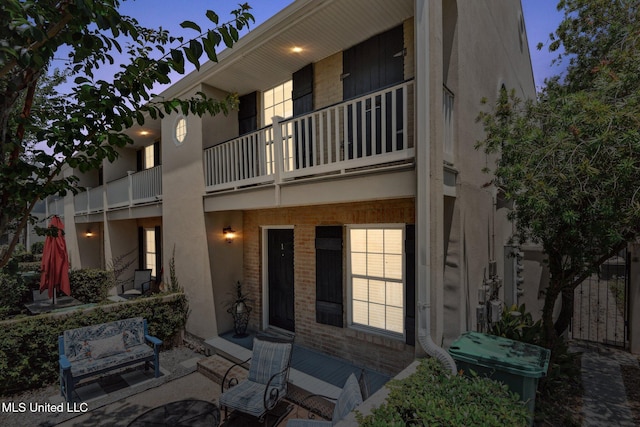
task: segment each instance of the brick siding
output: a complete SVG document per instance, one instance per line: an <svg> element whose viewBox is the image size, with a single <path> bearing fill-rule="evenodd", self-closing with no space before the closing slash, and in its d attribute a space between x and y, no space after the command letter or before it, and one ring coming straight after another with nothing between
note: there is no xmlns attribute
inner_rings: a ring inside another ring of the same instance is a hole
<svg viewBox="0 0 640 427"><path fill-rule="evenodd" d="M262 236L261 227L276 226L294 226L294 274L296 343L319 350L325 353L347 359L357 364L369 367L388 374L396 374L414 359L414 347L407 345L402 341L345 327L341 328L316 323L315 316L315 226L322 225L371 224L380 223L415 223L415 206L413 198L352 203L246 211L244 215L243 233L244 239L244 285L255 301L250 327L257 330L262 329ZM346 302L346 287L344 301Z"/></svg>

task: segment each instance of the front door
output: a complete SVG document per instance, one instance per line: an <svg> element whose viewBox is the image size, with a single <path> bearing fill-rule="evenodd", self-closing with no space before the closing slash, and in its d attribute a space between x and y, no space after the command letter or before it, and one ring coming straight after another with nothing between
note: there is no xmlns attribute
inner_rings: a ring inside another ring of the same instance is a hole
<svg viewBox="0 0 640 427"><path fill-rule="evenodd" d="M269 325L277 327L293 332L295 331L294 318L294 260L293 229L269 229L267 232L268 267Z"/></svg>

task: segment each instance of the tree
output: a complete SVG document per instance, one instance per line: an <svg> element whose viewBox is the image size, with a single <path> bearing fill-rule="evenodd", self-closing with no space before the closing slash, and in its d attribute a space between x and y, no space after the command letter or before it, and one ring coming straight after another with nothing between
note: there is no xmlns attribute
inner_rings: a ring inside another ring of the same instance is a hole
<svg viewBox="0 0 640 427"><path fill-rule="evenodd" d="M557 61L566 61L566 74L546 80L535 101L520 101L513 91L502 90L492 111L480 113L478 118L484 125L487 137L478 143L487 153L500 153L493 171L495 184L516 204L510 216L516 225L516 239L521 242L532 241L540 243L546 255L550 275L542 315L545 345L552 349L569 324L573 311L573 293L576 286L596 271L602 263L625 247L640 232L640 88L637 77L640 63L640 0L567 0L558 2L558 10L564 9L564 18L551 39L550 50L560 52ZM561 306L560 315L554 320L554 309L559 298Z"/></svg>
<svg viewBox="0 0 640 427"><path fill-rule="evenodd" d="M136 123L142 125L148 117L155 119L174 112L199 115L225 113L237 105L237 96L230 95L224 100L211 99L201 92L191 99L157 100L151 92L154 85L170 83L169 73L173 71L184 74L186 60L199 69L202 55L213 61L217 61L216 48L222 43L231 48L239 38L239 32L254 20L246 3L233 10L229 22L219 23L219 16L211 10L205 13L214 28L202 30L195 22L185 21L180 26L196 31L195 37L189 40L170 36L166 30L144 28L135 19L119 13L120 0L64 0L55 2L32 0L2 0L0 6L0 235L13 234L7 250L0 254L0 269L6 265L18 241L18 236L32 218L31 212L37 201L56 194L62 195L76 190L77 177L61 178L60 173L65 164L82 172L100 167L103 160L114 161L118 149L133 141L123 132ZM55 53L69 51L65 69L59 73L48 73ZM96 77L99 67L119 65L119 69L109 81ZM70 93L58 93L55 86L65 78L73 79L74 85Z"/></svg>

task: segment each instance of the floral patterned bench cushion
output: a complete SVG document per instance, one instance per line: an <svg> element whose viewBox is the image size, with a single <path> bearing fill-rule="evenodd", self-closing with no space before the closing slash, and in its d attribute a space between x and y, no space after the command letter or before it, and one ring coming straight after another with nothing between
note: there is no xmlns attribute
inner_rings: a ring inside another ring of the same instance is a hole
<svg viewBox="0 0 640 427"><path fill-rule="evenodd" d="M132 361L147 357L153 357L154 353L153 349L145 344L142 344L137 346L127 348L125 352L111 355L96 359L92 358L85 358L77 361L71 364L71 372L74 377L83 376L90 373L116 366L129 361Z"/></svg>
<svg viewBox="0 0 640 427"><path fill-rule="evenodd" d="M145 344L143 319L138 317L85 327L64 331L64 352L70 362L76 362L85 359L100 359L106 357L111 357L113 353L103 351L108 345L109 340L113 341L113 345L120 349L120 336L125 352L134 347L141 345L148 348ZM92 343L93 349L97 354L92 357Z"/></svg>

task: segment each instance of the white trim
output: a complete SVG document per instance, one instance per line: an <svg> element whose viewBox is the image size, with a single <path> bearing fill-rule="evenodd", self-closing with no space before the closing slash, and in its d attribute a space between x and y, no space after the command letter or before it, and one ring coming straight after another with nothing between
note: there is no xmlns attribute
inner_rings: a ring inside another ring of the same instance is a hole
<svg viewBox="0 0 640 427"><path fill-rule="evenodd" d="M261 252L262 276L262 320L263 330L270 327L269 320L269 300L268 277L268 231L276 229L289 229L294 230L294 240L295 238L295 225L260 225L262 239ZM294 283L294 300L295 298L295 281ZM294 246L294 258L295 256L295 244ZM286 331L290 333L292 331Z"/></svg>
<svg viewBox="0 0 640 427"><path fill-rule="evenodd" d="M405 323L407 302L406 297L406 256L405 251L406 229L406 224L402 223L377 223L373 224L345 224L346 232L346 255L346 299L347 327L351 329L362 331L404 341L406 333L406 327ZM402 281L401 279L403 294L403 311L402 318L403 324L402 333L395 333L395 332L360 324L353 324L353 318L352 299L353 295L351 279L352 275L351 270L351 246L350 231L356 229L393 229L402 231Z"/></svg>

